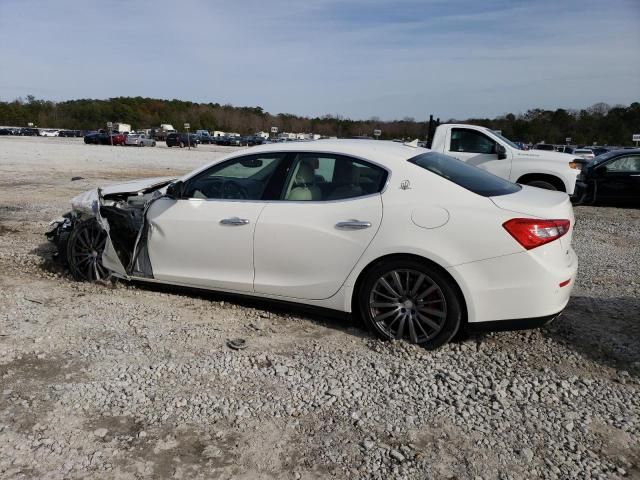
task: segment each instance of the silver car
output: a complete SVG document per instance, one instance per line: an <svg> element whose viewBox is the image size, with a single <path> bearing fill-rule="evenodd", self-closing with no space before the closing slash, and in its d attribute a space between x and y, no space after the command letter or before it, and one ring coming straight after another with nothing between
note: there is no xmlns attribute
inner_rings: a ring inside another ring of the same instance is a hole
<svg viewBox="0 0 640 480"><path fill-rule="evenodd" d="M125 145L129 145L141 147L148 146L156 147L156 143L155 139L151 138L145 134L129 134L125 141Z"/></svg>

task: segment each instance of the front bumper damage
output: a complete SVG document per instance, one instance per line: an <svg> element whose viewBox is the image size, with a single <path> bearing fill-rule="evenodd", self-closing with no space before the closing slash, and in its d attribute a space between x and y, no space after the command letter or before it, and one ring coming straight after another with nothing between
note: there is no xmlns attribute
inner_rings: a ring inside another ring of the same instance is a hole
<svg viewBox="0 0 640 480"><path fill-rule="evenodd" d="M69 265L69 256L73 249L73 239L72 232L84 222L95 221L107 236L104 249L101 253L101 264L114 276L124 278L132 277L153 278L153 272L147 249L148 226L146 220L147 209L157 200L165 195L165 187L174 179L155 179L136 191L118 191L112 187L105 189L100 188L82 193L72 199L72 210L50 223L51 228L46 234L47 239L57 246L57 258L61 263Z"/></svg>

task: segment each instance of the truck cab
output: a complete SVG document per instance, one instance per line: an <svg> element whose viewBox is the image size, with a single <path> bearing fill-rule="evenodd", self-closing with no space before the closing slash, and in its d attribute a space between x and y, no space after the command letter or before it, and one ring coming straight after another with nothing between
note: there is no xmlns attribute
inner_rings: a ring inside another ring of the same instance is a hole
<svg viewBox="0 0 640 480"><path fill-rule="evenodd" d="M552 190L563 191L570 195L574 195L576 179L584 162L572 155L553 151L530 150L526 151L498 133L486 127L464 124L442 124L437 127L434 134L431 149L448 155L488 171L496 175L514 182Z"/></svg>

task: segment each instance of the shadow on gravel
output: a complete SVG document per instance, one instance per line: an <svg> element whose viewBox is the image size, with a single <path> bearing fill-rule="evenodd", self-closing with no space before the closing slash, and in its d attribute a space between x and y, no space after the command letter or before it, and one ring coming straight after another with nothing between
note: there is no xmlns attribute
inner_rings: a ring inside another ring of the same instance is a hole
<svg viewBox="0 0 640 480"><path fill-rule="evenodd" d="M267 299L253 297L236 294L231 294L193 288L133 281L132 285L139 289L184 295L214 302L225 301L243 307L257 309L283 316L296 315L331 328L360 337L365 337L369 335L365 325L357 318L347 313L316 307Z"/></svg>
<svg viewBox="0 0 640 480"><path fill-rule="evenodd" d="M244 307L257 309L282 316L291 315L296 315L331 328L359 337L366 337L370 335L364 323L358 318L346 313L299 304L282 302L236 294L230 294L193 288L134 281L130 283L139 289L144 290L178 294L203 299L214 302L225 301ZM56 274L66 275L69 280L73 280L67 269L54 257L56 250L55 245L45 241L29 252L40 257L44 260L39 266L43 271Z"/></svg>
<svg viewBox="0 0 640 480"><path fill-rule="evenodd" d="M550 325L542 330L545 335L575 350L581 354L597 362L610 367L627 370L632 374L640 377L640 298L628 297L606 298L582 297L573 297L563 314Z"/></svg>

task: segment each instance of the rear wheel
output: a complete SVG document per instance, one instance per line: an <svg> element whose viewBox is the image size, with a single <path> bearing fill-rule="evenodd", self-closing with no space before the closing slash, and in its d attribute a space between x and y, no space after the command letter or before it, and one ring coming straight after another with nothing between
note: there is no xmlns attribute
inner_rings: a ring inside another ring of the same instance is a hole
<svg viewBox="0 0 640 480"><path fill-rule="evenodd" d="M180 148L184 148L185 146L184 142L180 142Z"/></svg>
<svg viewBox="0 0 640 480"><path fill-rule="evenodd" d="M425 262L413 259L393 259L382 262L371 269L366 275L358 294L358 309L371 330L383 339L404 340L428 348L436 348L449 341L458 332L462 319L462 306L456 290L451 281L437 269Z"/></svg>
<svg viewBox="0 0 640 480"><path fill-rule="evenodd" d="M89 220L78 224L71 233L67 245L67 258L70 270L74 278L81 281L94 281L108 278L109 274L102 264L102 254L104 250L107 238L107 234L99 225L96 220Z"/></svg>

